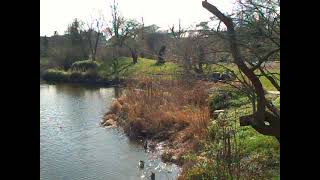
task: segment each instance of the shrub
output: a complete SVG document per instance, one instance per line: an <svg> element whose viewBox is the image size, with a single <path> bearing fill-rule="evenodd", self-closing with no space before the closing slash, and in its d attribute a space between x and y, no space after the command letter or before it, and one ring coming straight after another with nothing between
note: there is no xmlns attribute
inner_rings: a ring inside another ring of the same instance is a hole
<svg viewBox="0 0 320 180"><path fill-rule="evenodd" d="M95 70L90 70L86 72L85 73L77 71L75 71L71 72L70 77L70 81L73 82L89 82L96 81L101 79L97 71Z"/></svg>
<svg viewBox="0 0 320 180"><path fill-rule="evenodd" d="M266 136L259 134L253 129L249 127L240 127L236 124L240 113L243 113L242 110L234 113L227 111L209 124L208 129L208 138L206 144L200 154L202 156L198 156L190 158L186 157L192 164L191 166L182 173L182 179L238 179L271 179L279 174L279 162L280 158L279 153L280 149L279 144L275 138Z"/></svg>
<svg viewBox="0 0 320 180"><path fill-rule="evenodd" d="M122 106L118 100L114 100L112 103L111 107L110 108L110 112L114 113L115 114L119 113L121 110Z"/></svg>
<svg viewBox="0 0 320 180"><path fill-rule="evenodd" d="M155 139L165 139L171 136L174 132L181 131L181 135L180 136L186 139L192 139L194 136L201 137L205 136L207 124L209 120L208 100L208 94L205 90L207 85L203 82L198 82L191 86L183 81L171 80L158 80L146 78L142 78L133 84L128 84L126 90L126 95L121 98L120 102L128 107L127 116L129 126L128 130L132 131L131 136L138 132L136 135L139 136L141 131L148 136L154 136ZM133 129L139 129L136 131Z"/></svg>
<svg viewBox="0 0 320 180"><path fill-rule="evenodd" d="M95 80L100 79L99 72L98 74L97 70L89 69L91 70L89 70L85 73L83 74L83 78L89 80Z"/></svg>
<svg viewBox="0 0 320 180"><path fill-rule="evenodd" d="M43 80L47 81L48 82L64 82L69 80L70 74L64 71L59 70L55 69L48 69L48 70L44 72L43 76Z"/></svg>
<svg viewBox="0 0 320 180"><path fill-rule="evenodd" d="M73 72L71 72L70 76L69 80L70 78L70 81L74 81L75 82L80 80L83 79L83 76L81 72L75 71Z"/></svg>
<svg viewBox="0 0 320 180"><path fill-rule="evenodd" d="M229 97L227 93L226 92L218 91L211 94L211 95L209 103L210 109L213 112L215 110L223 109L228 107L228 101Z"/></svg>
<svg viewBox="0 0 320 180"><path fill-rule="evenodd" d="M82 61L78 61L73 63L71 67L71 70L74 71L78 71L85 72L89 70L96 70L98 68L99 64L97 62L90 60L86 60Z"/></svg>
<svg viewBox="0 0 320 180"><path fill-rule="evenodd" d="M187 172L185 179L188 180L209 180L213 179L211 180L217 179L217 176L216 178L210 170L213 168L209 168L208 166L212 166L212 164L208 164L207 162L207 169L200 167L202 166L198 167L194 167Z"/></svg>
<svg viewBox="0 0 320 180"><path fill-rule="evenodd" d="M210 95L209 104L210 108L210 112L213 113L213 111L223 109L229 108L233 107L233 108L237 107L241 107L241 106L249 103L248 98L244 93L239 90L236 90L230 87L226 86L224 87L222 87L217 90Z"/></svg>

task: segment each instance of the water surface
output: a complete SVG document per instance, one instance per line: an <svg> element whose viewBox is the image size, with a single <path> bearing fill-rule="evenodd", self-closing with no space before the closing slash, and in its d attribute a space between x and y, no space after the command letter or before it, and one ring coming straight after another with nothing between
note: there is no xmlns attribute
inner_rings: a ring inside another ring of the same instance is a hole
<svg viewBox="0 0 320 180"><path fill-rule="evenodd" d="M77 85L54 85L40 84L40 177L44 180L90 180L124 180L147 179L152 171L156 173L156 179L175 179L179 170L175 165L167 165L159 161L158 154L146 153L141 144L129 141L122 131L118 129L100 127L99 123L104 114L108 109L112 100L116 92L114 88L85 87ZM136 165L140 159L146 161L146 166L144 170L139 170Z"/></svg>

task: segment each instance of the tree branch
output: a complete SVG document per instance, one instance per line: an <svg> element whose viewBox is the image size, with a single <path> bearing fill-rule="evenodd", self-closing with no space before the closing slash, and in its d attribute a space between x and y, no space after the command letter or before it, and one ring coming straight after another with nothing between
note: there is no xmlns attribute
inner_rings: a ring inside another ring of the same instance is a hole
<svg viewBox="0 0 320 180"><path fill-rule="evenodd" d="M265 109L266 107L266 103L265 94L261 83L259 79L252 70L247 67L243 60L237 43L236 38L233 22L231 18L226 16L222 13L214 6L206 1L202 1L202 6L210 12L216 16L226 25L229 38L230 45L230 49L235 63L238 67L246 76L251 82L254 87L255 92L257 95L257 112L252 116L250 121L248 121L252 127L262 134L275 136L276 137L280 137L280 128L273 128L265 125L265 121L267 117ZM240 118L243 119L245 118ZM241 124L241 119L240 122Z"/></svg>
<svg viewBox="0 0 320 180"><path fill-rule="evenodd" d="M271 56L277 52L280 51L280 48L278 48L274 50L269 52L268 54L261 58L257 57L259 58L259 62L250 69L254 71L257 69L261 66L262 63L266 62L269 58Z"/></svg>

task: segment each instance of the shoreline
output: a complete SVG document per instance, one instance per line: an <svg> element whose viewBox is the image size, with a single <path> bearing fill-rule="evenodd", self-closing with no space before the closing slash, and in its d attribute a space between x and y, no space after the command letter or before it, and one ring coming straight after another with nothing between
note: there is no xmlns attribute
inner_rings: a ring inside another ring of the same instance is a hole
<svg viewBox="0 0 320 180"><path fill-rule="evenodd" d="M123 126L118 124L116 121L115 122L108 125L103 124L107 121L102 120L100 124L103 128L109 129L110 128L114 128L121 129L126 136L130 141L134 141L139 143L142 146L144 146L144 143L147 142L147 147L146 152L150 153L151 152L155 152L159 154L159 157L163 163L167 163L176 165L182 172L184 163L182 163L181 159L178 159L177 156L180 153L174 153L174 151L179 149L171 148L174 146L172 141L171 143L171 137L164 139L156 139L153 137L140 137L142 136L133 137L131 136L125 131Z"/></svg>
<svg viewBox="0 0 320 180"><path fill-rule="evenodd" d="M120 82L116 82L112 80L108 81L88 81L84 80L76 81L48 81L41 79L40 80L40 84L58 85L61 84L79 85L89 86L104 87L108 88L109 87L121 87L125 86L125 80L120 80Z"/></svg>
<svg viewBox="0 0 320 180"><path fill-rule="evenodd" d="M143 142L143 143L147 142L148 150L152 151L159 149L155 147L161 146L161 152L159 151L160 156L162 163L171 163L177 165L183 172L183 166L188 163L181 157L186 153L191 153L193 150L193 141L181 141L179 137L187 127L174 127L169 129L158 131L152 134L143 129L137 128L133 126L130 122L124 109L122 109L115 113L114 114L113 110L108 111L101 120L100 125L105 128L120 128L129 139L129 140ZM114 100L118 101L119 97ZM145 144L141 144L142 146Z"/></svg>

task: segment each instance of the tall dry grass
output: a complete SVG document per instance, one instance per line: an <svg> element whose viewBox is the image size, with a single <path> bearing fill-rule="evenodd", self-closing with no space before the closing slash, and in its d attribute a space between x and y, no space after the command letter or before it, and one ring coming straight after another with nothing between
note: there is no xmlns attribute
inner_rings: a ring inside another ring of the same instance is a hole
<svg viewBox="0 0 320 180"><path fill-rule="evenodd" d="M207 89L209 88L209 84L199 81L196 82L191 85L181 80L169 80L153 79L144 77L139 82L128 83L123 96L118 99L119 103L126 108L127 119L128 123L125 129L130 134L134 136L146 136L153 137L156 135L162 136L158 138L166 138L178 131L184 130L180 136L184 136L184 140L195 137L204 137L206 134L207 126L209 121L208 94ZM115 103L114 109L118 111L119 104Z"/></svg>

